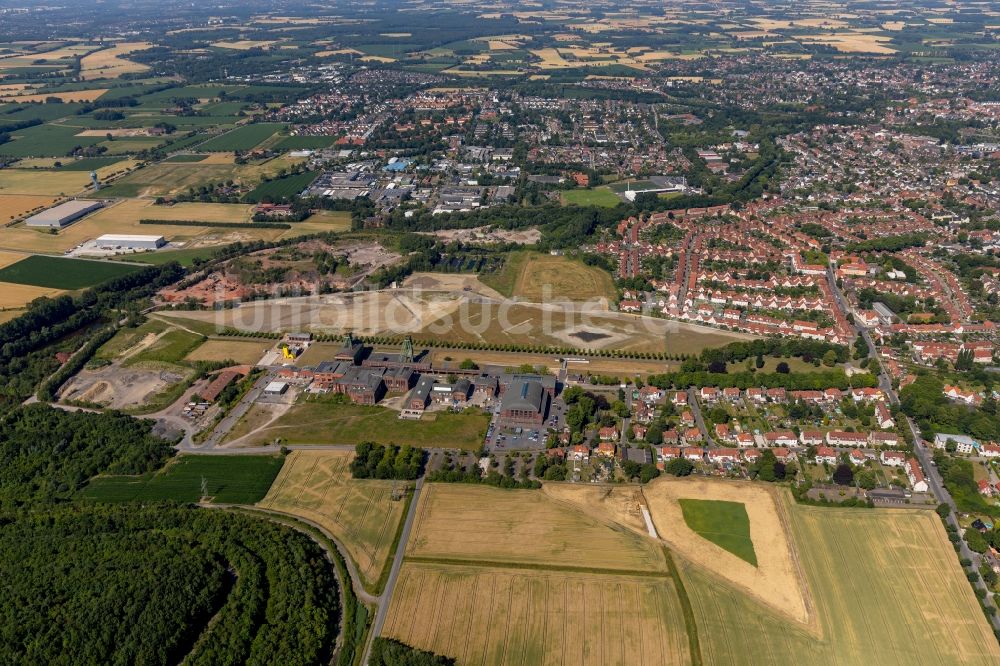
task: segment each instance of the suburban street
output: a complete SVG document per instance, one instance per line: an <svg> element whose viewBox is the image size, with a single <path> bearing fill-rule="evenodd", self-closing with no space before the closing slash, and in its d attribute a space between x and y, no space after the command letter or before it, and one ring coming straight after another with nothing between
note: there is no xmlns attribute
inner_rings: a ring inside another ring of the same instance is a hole
<svg viewBox="0 0 1000 666"><path fill-rule="evenodd" d="M715 445L716 443L708 430L698 403L696 390L693 387L688 389L688 407L691 411L697 426L701 432L705 441L705 445Z"/></svg>

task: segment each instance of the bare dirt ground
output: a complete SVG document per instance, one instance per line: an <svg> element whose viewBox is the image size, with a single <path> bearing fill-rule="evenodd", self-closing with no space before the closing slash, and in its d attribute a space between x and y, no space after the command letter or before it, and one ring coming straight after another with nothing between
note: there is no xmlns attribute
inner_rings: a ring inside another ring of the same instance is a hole
<svg viewBox="0 0 1000 666"><path fill-rule="evenodd" d="M468 229L443 230L434 232L430 235L449 241L459 241L465 243L475 244L514 243L526 245L535 245L541 240L541 232L537 229L513 230L496 229L492 227L486 226Z"/></svg>
<svg viewBox="0 0 1000 666"><path fill-rule="evenodd" d="M429 291L464 292L471 292L483 295L489 298L500 299L504 298L499 292L481 282L476 275L462 274L414 273L401 284L404 289L424 290Z"/></svg>
<svg viewBox="0 0 1000 666"><path fill-rule="evenodd" d="M343 253L347 256L349 262L352 266L373 271L385 266L389 266L398 262L402 256L385 248L377 243L365 243L345 246L337 248L338 252Z"/></svg>
<svg viewBox="0 0 1000 666"><path fill-rule="evenodd" d="M114 409L121 409L143 405L151 398L184 378L183 374L162 370L150 370L137 367L124 368L116 363L96 370L84 369L67 384L60 393L60 399L98 403Z"/></svg>
<svg viewBox="0 0 1000 666"><path fill-rule="evenodd" d="M778 490L751 483L689 479L672 479L660 478L645 487L644 495L659 537L684 558L745 590L757 599L799 623L815 626L818 632L818 622L789 532L787 511L782 497L778 497ZM700 536L685 524L678 498L739 502L744 504L749 517L751 537L758 562L756 567Z"/></svg>

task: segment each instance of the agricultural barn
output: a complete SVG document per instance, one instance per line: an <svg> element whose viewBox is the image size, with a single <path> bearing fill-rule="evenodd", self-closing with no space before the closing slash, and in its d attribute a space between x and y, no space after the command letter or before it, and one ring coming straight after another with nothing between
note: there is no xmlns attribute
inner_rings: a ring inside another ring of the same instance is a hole
<svg viewBox="0 0 1000 666"><path fill-rule="evenodd" d="M136 250L155 250L166 245L166 239L162 236L146 235L134 235L106 234L98 237L96 241L97 246L101 248L106 248Z"/></svg>
<svg viewBox="0 0 1000 666"><path fill-rule="evenodd" d="M26 220L25 224L30 227L37 227L62 228L77 220L85 215L102 207L104 202L85 200L71 200L34 215Z"/></svg>
<svg viewBox="0 0 1000 666"><path fill-rule="evenodd" d="M540 425L544 422L551 398L549 394L540 382L529 380L522 380L513 383L503 395L501 402L500 418L506 422Z"/></svg>

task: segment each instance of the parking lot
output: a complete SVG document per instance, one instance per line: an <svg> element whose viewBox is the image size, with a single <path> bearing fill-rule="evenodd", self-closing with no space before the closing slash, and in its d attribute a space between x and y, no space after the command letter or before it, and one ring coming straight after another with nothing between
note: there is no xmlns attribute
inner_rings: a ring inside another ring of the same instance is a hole
<svg viewBox="0 0 1000 666"><path fill-rule="evenodd" d="M561 399L557 398L551 402L544 424L540 426L535 426L503 423L499 415L499 404L493 409L492 420L487 432L485 443L489 450L495 451L541 450L546 448L546 442L550 432L560 432L565 425L565 416L566 406Z"/></svg>

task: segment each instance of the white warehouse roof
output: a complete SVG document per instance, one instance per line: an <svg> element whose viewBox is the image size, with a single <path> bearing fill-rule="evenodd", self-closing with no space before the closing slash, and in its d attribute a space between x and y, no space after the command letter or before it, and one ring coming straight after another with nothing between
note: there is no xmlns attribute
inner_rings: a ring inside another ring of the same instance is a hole
<svg viewBox="0 0 1000 666"><path fill-rule="evenodd" d="M117 234L104 234L97 238L97 243L120 242L154 242L165 241L164 237L160 235L139 235Z"/></svg>
<svg viewBox="0 0 1000 666"><path fill-rule="evenodd" d="M103 206L103 201L85 200L70 200L28 218L24 223L28 226L42 226L57 227L64 226L84 215Z"/></svg>

